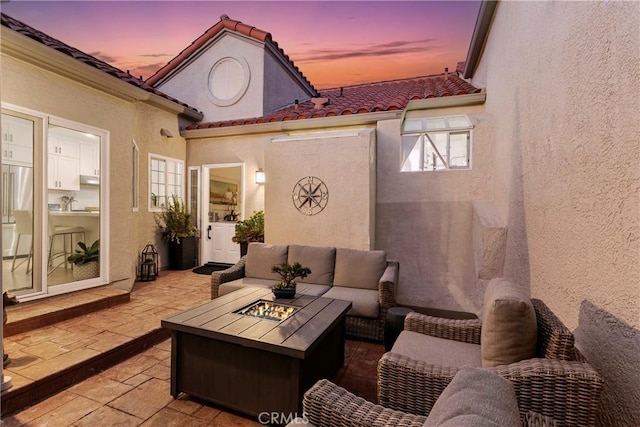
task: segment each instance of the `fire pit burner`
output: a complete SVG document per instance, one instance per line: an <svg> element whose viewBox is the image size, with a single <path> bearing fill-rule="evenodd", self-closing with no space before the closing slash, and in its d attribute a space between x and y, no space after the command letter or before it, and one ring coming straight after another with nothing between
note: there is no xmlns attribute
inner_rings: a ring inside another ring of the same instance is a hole
<svg viewBox="0 0 640 427"><path fill-rule="evenodd" d="M233 313L276 321L283 321L295 313L298 309L295 307L264 300L260 300L238 310Z"/></svg>

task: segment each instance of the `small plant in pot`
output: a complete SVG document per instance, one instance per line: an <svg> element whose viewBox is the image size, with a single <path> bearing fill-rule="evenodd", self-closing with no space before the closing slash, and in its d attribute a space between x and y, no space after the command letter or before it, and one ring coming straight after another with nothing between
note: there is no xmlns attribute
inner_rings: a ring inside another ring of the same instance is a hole
<svg viewBox="0 0 640 427"><path fill-rule="evenodd" d="M281 282L275 284L272 288L274 295L278 298L294 298L296 291L296 279L300 278L303 279L307 277L312 271L307 267L302 266L299 262L296 262L292 265L286 263L275 265L272 267L271 271L278 274L281 278Z"/></svg>
<svg viewBox="0 0 640 427"><path fill-rule="evenodd" d="M240 243L241 255L242 256L246 255L248 244L252 242L264 242L264 211L258 211L246 220L238 221L235 226L235 233L231 240L235 243Z"/></svg>
<svg viewBox="0 0 640 427"><path fill-rule="evenodd" d="M89 247L83 242L78 242L77 245L80 249L75 249L74 253L67 258L67 261L74 265L73 272L73 277L75 281L83 280L100 276L99 275L99 255L100 245L99 240L97 240Z"/></svg>

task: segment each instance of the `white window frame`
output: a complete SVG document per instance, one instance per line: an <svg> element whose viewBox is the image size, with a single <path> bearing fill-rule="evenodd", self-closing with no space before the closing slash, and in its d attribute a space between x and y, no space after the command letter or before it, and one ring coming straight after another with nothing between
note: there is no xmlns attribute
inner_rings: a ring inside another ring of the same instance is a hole
<svg viewBox="0 0 640 427"><path fill-rule="evenodd" d="M405 119L402 129L401 139L400 172L425 172L459 170L470 170L472 166L471 154L472 150L472 132L473 126L469 118L465 115L457 115L453 116L431 117ZM451 135L466 135L466 148L467 164L462 166L451 165ZM416 144L420 144L419 149L419 166L410 170L405 170L405 164L408 159L403 147L404 137L416 137ZM429 146L439 160L431 167L426 167L425 152ZM445 138L444 153L437 148L436 137ZM442 166L436 168L436 163Z"/></svg>
<svg viewBox="0 0 640 427"><path fill-rule="evenodd" d="M139 148L135 140L136 139L132 139L132 212L139 212Z"/></svg>
<svg viewBox="0 0 640 427"><path fill-rule="evenodd" d="M156 206L152 202L152 194L155 194L153 190L155 183L164 187L164 194L163 196L166 200L175 195L183 201L185 176L185 162L182 160L152 153L148 153L148 211L151 212L161 212L164 205L162 201L158 202ZM155 161L165 162L163 181L157 183L153 181L153 175L152 166ZM175 168L180 168L180 180L179 185L171 184L170 174L169 170L172 169L168 166L173 162ZM171 191L172 189L179 191Z"/></svg>

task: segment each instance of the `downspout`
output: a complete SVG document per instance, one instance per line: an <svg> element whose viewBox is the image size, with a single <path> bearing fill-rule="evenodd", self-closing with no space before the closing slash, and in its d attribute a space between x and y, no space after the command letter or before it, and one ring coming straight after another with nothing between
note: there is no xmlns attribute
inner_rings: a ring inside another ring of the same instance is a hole
<svg viewBox="0 0 640 427"><path fill-rule="evenodd" d="M463 78L468 79L472 77L476 69L486 42L486 40L498 2L497 0L485 0L481 4L466 59L465 66L463 73Z"/></svg>

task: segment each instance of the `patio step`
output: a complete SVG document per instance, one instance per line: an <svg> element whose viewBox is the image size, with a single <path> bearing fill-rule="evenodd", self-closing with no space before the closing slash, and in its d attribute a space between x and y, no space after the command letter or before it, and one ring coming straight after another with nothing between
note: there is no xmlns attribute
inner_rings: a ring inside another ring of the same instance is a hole
<svg viewBox="0 0 640 427"><path fill-rule="evenodd" d="M47 298L21 303L6 308L8 321L3 328L3 337L7 337L52 325L56 323L125 303L130 301L130 293L125 290L105 286Z"/></svg>
<svg viewBox="0 0 640 427"><path fill-rule="evenodd" d="M23 379L13 379L14 385L10 388L2 392L1 397L2 402L0 415L4 417L10 414L17 412L92 376L138 354L170 337L170 332L166 329L160 327L123 343L94 356L78 361L67 367L60 367L39 379L25 383Z"/></svg>
<svg viewBox="0 0 640 427"><path fill-rule="evenodd" d="M168 330L161 328L158 321L157 327L143 327L139 336L108 344L99 351L82 351L71 360L61 360L42 367L24 376L20 375L21 371L11 372L16 362L10 363L4 371L4 375L12 377L13 386L1 394L2 405L1 412L2 416L16 412L32 404L115 365L168 338L170 334ZM85 315L105 311L124 303L130 302L130 293L125 290L105 286L18 304L7 308L8 322L4 326L4 339L27 332L32 336L43 334L51 325ZM13 352L7 350L11 359Z"/></svg>

